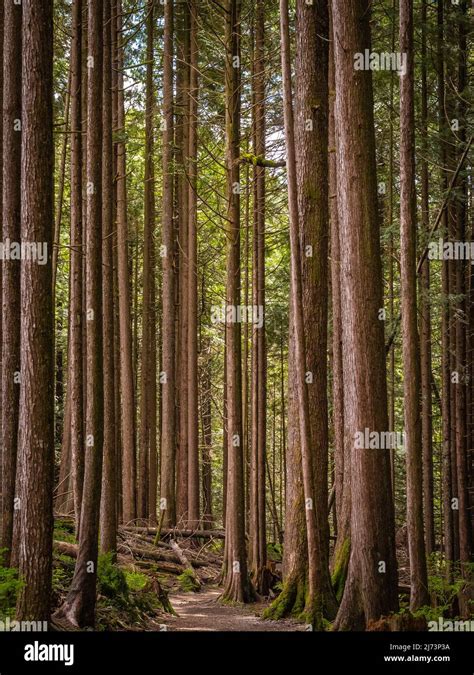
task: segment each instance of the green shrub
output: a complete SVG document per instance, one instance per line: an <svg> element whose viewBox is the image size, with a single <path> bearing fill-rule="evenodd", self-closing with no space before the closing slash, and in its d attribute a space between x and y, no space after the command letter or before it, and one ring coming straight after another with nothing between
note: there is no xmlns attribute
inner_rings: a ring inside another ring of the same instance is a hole
<svg viewBox="0 0 474 675"><path fill-rule="evenodd" d="M10 568L2 566L3 555L4 555L6 549L0 549L0 619L13 616L15 611L16 602L19 592L23 585L23 583L19 577L18 570L14 568Z"/></svg>
<svg viewBox="0 0 474 675"><path fill-rule="evenodd" d="M113 555L110 551L109 553L99 555L98 566L98 589L100 594L112 600L117 604L127 604L129 600L129 589L125 574L113 561Z"/></svg>

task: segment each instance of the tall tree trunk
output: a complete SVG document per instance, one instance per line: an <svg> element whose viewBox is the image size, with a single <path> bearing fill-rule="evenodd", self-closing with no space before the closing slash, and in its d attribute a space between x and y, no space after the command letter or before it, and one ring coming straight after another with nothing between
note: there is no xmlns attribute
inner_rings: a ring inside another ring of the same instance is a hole
<svg viewBox="0 0 474 675"><path fill-rule="evenodd" d="M164 7L163 121L162 153L163 169L162 255L163 277L162 304L162 370L160 379L162 385L161 478L160 499L165 501L160 504L165 510L163 522L164 526L175 525L176 517L175 480L176 430L175 393L176 388L175 349L175 294L174 257L175 249L173 219L173 178L172 174L173 134L173 3L167 2Z"/></svg>
<svg viewBox="0 0 474 675"><path fill-rule="evenodd" d="M415 174L414 66L413 45L413 0L400 0L400 50L406 57L406 66L400 77L400 222L402 337L404 380L404 412L407 453L406 465L407 481L407 525L410 568L410 607L413 612L428 603L428 589L423 524L422 461L421 409L420 405L421 371L417 325L416 266L416 207Z"/></svg>
<svg viewBox="0 0 474 675"><path fill-rule="evenodd" d="M248 575L245 545L244 471L242 434L242 375L241 352L241 324L237 321L226 323L226 351L227 431L227 480L225 577L224 600L247 602L253 598L253 590ZM225 6L226 16L225 109L226 147L226 174L227 220L226 224L227 246L227 267L226 306L234 311L240 306L240 179L239 161L240 151L240 29L241 0L227 0Z"/></svg>
<svg viewBox="0 0 474 675"><path fill-rule="evenodd" d="M188 226L189 210L188 206L189 194L187 170L187 158L189 151L189 78L190 24L188 3L184 2L176 12L177 64L175 121L176 170L174 174L176 190L175 198L177 226L178 246L177 254L178 264L177 282L178 286L178 318L176 358L177 368L179 406L177 447L176 452L176 517L178 523L186 522L188 517L188 389L190 383L188 379L188 292L189 265L188 246L189 230Z"/></svg>
<svg viewBox="0 0 474 675"><path fill-rule="evenodd" d="M86 237L86 383L85 448L85 466L78 555L73 578L68 594L58 613L76 627L93 626L95 616L99 524L102 467L104 410L103 397L102 269L102 120L103 74L103 18L102 3L97 0L88 0L88 61L89 67L87 91L88 120L87 125L87 186Z"/></svg>
<svg viewBox="0 0 474 675"><path fill-rule="evenodd" d="M441 334L442 408L442 488L443 520L443 547L445 556L448 561L453 560L454 548L453 515L451 504L452 493L451 446L450 383L451 377L449 351L449 327L450 315L448 303L449 289L448 261L442 260L442 294L443 298ZM444 35L444 4L441 0L438 4L437 13L437 24L438 28L437 45L438 97L438 111L440 146L441 188L443 194L447 188L447 180L445 172L446 162L445 84L445 68L443 43ZM447 237L447 210L444 209L440 225L443 236Z"/></svg>
<svg viewBox="0 0 474 675"><path fill-rule="evenodd" d="M471 561L472 543L472 533L469 518L467 443L467 413L466 396L467 392L466 345L466 272L464 260L456 260L456 295L458 299L456 315L456 342L455 359L458 381L456 385L456 446L457 490L459 510L459 547L460 561L466 565L465 572L467 572L467 564ZM457 16L459 21L458 70L458 117L460 128L458 134L459 139L458 160L465 150L467 102L464 96L467 85L467 0L462 0ZM466 241L467 199L467 177L461 175L458 179L458 197L456 205L456 241Z"/></svg>
<svg viewBox="0 0 474 675"><path fill-rule="evenodd" d="M284 115L287 156L288 189L290 222L291 276L290 292L292 319L294 326L294 375L298 401L299 441L301 445L301 455L305 508L306 533L308 550L308 591L305 608L306 619L317 628L321 630L323 615L332 616L335 610L335 601L329 581L328 561L321 546L323 533L327 527L327 497L321 512L321 481L315 482L315 466L311 452L312 434L310 419L310 400L307 385L309 372L306 362L306 336L304 320L304 287L302 277L304 270L301 257L300 215L304 214L304 184L300 200L297 185L301 185L301 175L297 174L295 151L295 132L292 102L290 52L287 0L280 0ZM327 5L318 3L316 7L310 6L300 7L299 20L307 23L300 23L300 31L308 32L308 37L320 21L320 29L327 31ZM298 115L303 117L308 103L305 97L310 95L307 90L298 104ZM323 152L327 153L327 92L326 105L322 102L321 107L326 110L324 119L326 137ZM315 86L310 76L307 81L301 72L303 85ZM327 53L322 75L327 81ZM297 146L299 152L304 152L304 147ZM321 121L310 118L313 124ZM317 461L322 459L320 450ZM328 481L326 472L323 480ZM327 197L327 189L322 203Z"/></svg>
<svg viewBox="0 0 474 675"><path fill-rule="evenodd" d="M265 500L266 493L265 476L266 448L266 354L265 321L261 325L252 325L252 395L251 454L250 528L251 544L251 575L257 591L264 596L268 594L268 576L266 572L266 523ZM253 88L253 120L254 156L265 157L265 8L262 0L258 0L256 7ZM254 169L253 234L253 306L264 313L265 305L265 168L257 165Z"/></svg>
<svg viewBox="0 0 474 675"><path fill-rule="evenodd" d="M351 554L345 590L335 625L339 629L357 629L397 609L397 571L395 555L394 518L390 476L390 457L383 451L355 447L356 433L368 429L380 433L387 430L388 422L385 374L385 354L383 326L379 319L379 311L382 306L382 273L378 225L372 75L370 71L354 70L354 55L370 48L370 2L366 0L333 0L333 19L336 83L336 103L338 194L341 252L341 271L344 371L352 374L345 382L345 402L344 413L351 445Z"/></svg>
<svg viewBox="0 0 474 675"><path fill-rule="evenodd" d="M0 120L0 213L3 212L2 200L3 196L3 117L3 111ZM0 9L0 62L3 63L4 22L4 8L3 3ZM0 67L0 110L3 110L3 67ZM0 485L3 485L3 445L0 449ZM0 496L0 512L3 511L3 487ZM2 342L2 319L0 315L0 345ZM3 272L0 265L0 290L2 286L2 274ZM2 390L1 373L2 368L0 363L0 391ZM2 414L0 409L0 435L1 433L1 420Z"/></svg>
<svg viewBox="0 0 474 675"><path fill-rule="evenodd" d="M126 155L125 140L124 80L123 71L124 66L122 24L122 1L117 2L116 30L117 34L117 64L118 68L117 79L117 118L119 139L117 145L117 236L118 270L119 321L120 337L121 425L123 454L122 461L123 518L126 523L136 518L136 466L135 443L135 406L132 335L131 300L128 235Z"/></svg>
<svg viewBox="0 0 474 675"><path fill-rule="evenodd" d="M154 173L154 125L155 95L153 83L154 33L154 0L150 4L148 20L147 53L147 112L146 121L148 126L147 139L148 144L146 185L145 190L146 220L148 224L150 277L149 286L148 342L149 340L148 368L150 375L147 409L149 438L148 445L148 514L151 522L156 521L158 476L157 437L157 387L156 378L157 362L155 332L156 316L156 285L155 281L156 267L156 256L154 240L155 230L155 201L154 194L155 190Z"/></svg>
<svg viewBox="0 0 474 675"><path fill-rule="evenodd" d="M421 327L420 354L421 364L422 422L423 484L423 508L426 554L430 555L435 549L434 514L433 457L432 426L431 343L430 275L430 262L426 256L421 269L420 282ZM422 25L421 64L422 71L421 76L422 97L421 104L421 123L422 129L421 142L422 146L421 173L421 212L423 235L429 232L430 227L429 218L429 174L427 157L428 153L427 133L428 123L427 56L426 34L427 30L427 2L423 0L421 20Z"/></svg>
<svg viewBox="0 0 474 675"><path fill-rule="evenodd" d="M152 521L156 520L157 454L156 438L157 434L156 380L155 305L155 253L154 238L155 216L154 187L154 134L153 125L155 101L153 77L154 35L154 0L150 0L146 6L147 16L147 62L146 85L145 136L144 230L143 291L143 306L141 360L140 437L140 465L138 492L138 516L142 518L149 516Z"/></svg>
<svg viewBox="0 0 474 675"><path fill-rule="evenodd" d="M83 148L82 137L82 78L81 74L82 54L82 15L83 5L82 0L75 0L73 7L73 37L71 49L71 228L70 238L71 242L70 265L70 304L69 327L70 342L69 353L69 376L68 381L70 406L71 446L71 459L74 505L76 520L76 530L79 532L84 474L84 441L83 432L84 418L83 401L84 397L83 384L83 319L84 315L83 300L83 243L82 174L83 170L82 159Z"/></svg>
<svg viewBox="0 0 474 675"><path fill-rule="evenodd" d="M113 144L112 135L112 34L113 28L111 0L104 0L103 7L104 41L103 76L103 86L102 187L102 218L103 238L102 242L103 274L102 300L103 306L103 362L104 384L104 436L101 505L100 518L100 548L102 552L116 551L117 519L117 470L115 458L115 429L117 421L115 407L114 303L114 258L113 254L114 232Z"/></svg>
<svg viewBox="0 0 474 675"><path fill-rule="evenodd" d="M197 139L198 107L198 41L197 36L198 16L197 0L189 0L190 24L190 59L189 82L189 145L187 166L188 184L188 295L187 302L188 318L187 353L188 365L187 369L188 377L187 441L188 447L188 525L191 529L198 526L200 518L198 405L198 319L197 314L198 298L197 283L198 279L197 258Z"/></svg>
<svg viewBox="0 0 474 675"><path fill-rule="evenodd" d="M337 528L337 539L332 562L332 580L337 599L341 600L346 578L350 552L350 513L351 507L350 484L350 439L345 437L344 402L344 377L342 343L341 278L341 250L339 238L338 193L337 168L337 145L334 110L335 106L335 89L334 44L331 21L329 61L329 196L331 231L331 277L332 299L332 317L333 333L332 338L333 360L333 410L335 477Z"/></svg>
<svg viewBox="0 0 474 675"><path fill-rule="evenodd" d="M22 198L21 231L22 241L43 243L48 248L48 263L40 266L35 260L23 261L21 268L21 361L22 385L20 393L19 434L19 470L20 502L19 519L20 523L19 574L23 581L17 604L17 620L49 620L52 564L54 440L54 390L52 277L51 256L54 217L53 200L54 145L53 140L53 1L44 1L23 4L22 42L22 159L21 192Z"/></svg>
<svg viewBox="0 0 474 675"><path fill-rule="evenodd" d="M8 549L3 556L4 564L8 567L13 543L13 528L18 432L18 423L20 388L20 319L21 311L20 280L21 262L17 260L3 260L2 303L2 415L2 439L3 461L2 492L3 499L0 547ZM7 2L4 9L4 29L5 33L3 57L3 178L3 242L21 242L21 91L22 83L21 60L19 56L22 52L22 6Z"/></svg>

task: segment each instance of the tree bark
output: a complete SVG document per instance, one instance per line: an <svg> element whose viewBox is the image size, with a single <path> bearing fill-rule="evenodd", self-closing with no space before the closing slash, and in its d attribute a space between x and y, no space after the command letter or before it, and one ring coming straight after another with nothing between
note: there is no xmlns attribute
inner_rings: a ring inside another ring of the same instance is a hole
<svg viewBox="0 0 474 675"><path fill-rule="evenodd" d="M175 250L173 220L173 178L172 174L173 114L173 3L166 3L164 7L163 121L162 150L163 174L162 249L163 282L162 291L162 365L161 379L162 385L161 478L160 498L166 500L162 505L165 511L163 526L173 526L176 522L175 471L176 445L176 422L175 399L176 382L175 371L175 275L173 262Z"/></svg>
<svg viewBox="0 0 474 675"><path fill-rule="evenodd" d="M103 275L102 301L103 305L103 362L104 384L104 435L100 527L100 552L115 552L117 532L117 470L115 458L115 428L117 422L115 404L114 304L114 258L113 254L114 232L113 144L112 133L112 36L113 26L111 0L104 0L103 7L104 41L103 76L103 115L102 120L103 128L102 145L102 219L103 237L102 241Z"/></svg>
<svg viewBox="0 0 474 675"><path fill-rule="evenodd" d="M344 371L352 374L345 384L345 403L344 412L351 446L351 554L345 591L335 624L336 629L357 629L397 609L397 570L395 556L394 517L390 478L390 459L387 452L354 447L355 434L367 428L379 433L387 430L388 423L385 372L385 353L383 325L379 318L379 311L382 306L382 276L378 221L372 81L371 71L354 70L354 55L370 48L370 1L358 0L348 3L344 0L333 0L333 17L336 82L336 103L338 194L341 252L341 271Z"/></svg>
<svg viewBox="0 0 474 675"><path fill-rule="evenodd" d="M88 0L88 57L87 107L88 111L87 132L86 274L86 385L85 446L85 466L78 555L73 578L68 594L58 614L77 627L94 626L95 616L100 504L104 431L103 368L102 271L102 161L103 143L102 124L103 76L103 4L97 0Z"/></svg>
<svg viewBox="0 0 474 675"><path fill-rule="evenodd" d="M227 431L227 479L226 528L225 583L223 598L228 601L249 602L253 597L253 589L248 576L245 542L244 465L243 460L241 332L241 324L236 321L226 323L226 351ZM241 0L227 0L225 7L226 14L225 107L226 137L226 180L227 216L226 226L227 244L227 264L226 307L237 308L240 304L240 175L238 159L240 152L240 16Z"/></svg>
<svg viewBox="0 0 474 675"><path fill-rule="evenodd" d="M432 429L432 397L431 374L432 369L430 287L430 266L429 259L425 258L422 265L420 276L421 347L420 351L421 369L422 413L423 479L423 507L426 554L430 555L435 548L434 513L433 456ZM423 234L428 233L430 228L429 221L429 174L427 157L428 153L427 135L428 119L428 103L426 49L427 15L427 2L423 0L421 21L422 27L421 62L422 67L421 82L422 90L421 113L422 136L421 184L422 197L421 211Z"/></svg>
<svg viewBox="0 0 474 675"><path fill-rule="evenodd" d="M406 66L400 77L400 234L401 268L402 340L403 353L405 435L407 451L406 465L407 495L407 525L410 566L410 607L413 612L428 603L428 588L423 523L422 448L421 409L420 403L421 377L417 323L416 268L416 212L415 167L414 70L413 41L413 0L400 0L400 49L406 56Z"/></svg>
<svg viewBox="0 0 474 675"><path fill-rule="evenodd" d="M2 487L2 527L0 547L8 549L3 556L3 564L9 567L10 555L13 544L13 530L15 487L16 478L20 384L20 321L21 309L20 280L21 262L17 260L3 260L2 301L2 405L2 440L3 462ZM7 2L4 7L3 100L3 242L21 242L21 99L22 75L21 70L22 36L22 6Z"/></svg>
<svg viewBox="0 0 474 675"><path fill-rule="evenodd" d="M188 320L187 350L188 368L188 404L187 415L188 471L188 527L193 528L198 526L200 518L198 419L198 320L197 312L198 300L197 282L198 278L197 257L198 252L197 231L197 153L198 93L198 10L196 0L189 1L190 40L189 101L188 123L189 127L189 143L187 167L188 187L188 296L187 300Z"/></svg>
<svg viewBox="0 0 474 675"><path fill-rule="evenodd" d="M43 243L48 248L48 264L40 265L34 260L22 261L21 272L21 361L22 385L20 393L19 434L19 467L20 505L19 516L20 526L19 573L24 583L17 602L17 620L49 620L52 562L54 441L54 383L52 278L51 255L54 216L53 199L53 161L54 155L53 130L53 1L45 0L40 3L29 2L23 5L22 37L22 159L21 192L22 198L21 231L22 241Z"/></svg>

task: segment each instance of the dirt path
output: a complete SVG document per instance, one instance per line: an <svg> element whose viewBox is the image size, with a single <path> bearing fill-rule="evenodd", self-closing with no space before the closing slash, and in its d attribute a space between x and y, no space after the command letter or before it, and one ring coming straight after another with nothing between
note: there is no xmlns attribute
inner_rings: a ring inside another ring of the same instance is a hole
<svg viewBox="0 0 474 675"><path fill-rule="evenodd" d="M223 605L217 601L222 589L214 587L208 587L197 593L178 593L169 595L171 602L179 617L167 617L166 624L171 631L209 631L213 632L224 631L279 632L290 632L304 631L304 626L291 620L271 621L264 621L257 616L255 612L263 610L263 605L253 605L248 607Z"/></svg>

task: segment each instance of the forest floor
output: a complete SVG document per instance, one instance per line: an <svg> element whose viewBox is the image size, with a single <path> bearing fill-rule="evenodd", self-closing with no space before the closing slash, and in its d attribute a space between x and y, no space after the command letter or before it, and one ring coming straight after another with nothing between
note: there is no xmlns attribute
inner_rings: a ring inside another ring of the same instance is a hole
<svg viewBox="0 0 474 675"><path fill-rule="evenodd" d="M283 620L275 621L263 620L259 617L267 605L263 603L258 603L246 606L221 604L218 599L222 589L215 586L201 588L201 592L193 593L178 592L170 594L169 598L177 616L168 616L163 621L169 631L199 631L212 632L227 631L264 632L300 632L305 630L304 624L289 620Z"/></svg>
<svg viewBox="0 0 474 675"><path fill-rule="evenodd" d="M99 630L163 631L246 632L304 632L304 623L289 619L274 621L260 618L271 600L265 599L246 605L221 603L219 597L222 592L219 582L222 566L222 540L197 543L195 539L182 537L156 541L154 533L142 528L121 528L118 537L118 555L115 563L110 556L99 557L97 620ZM53 611L57 609L65 599L72 580L78 548L74 532L74 522L71 516L56 517L53 587ZM72 630L71 626L58 623L57 629Z"/></svg>

